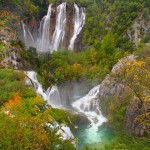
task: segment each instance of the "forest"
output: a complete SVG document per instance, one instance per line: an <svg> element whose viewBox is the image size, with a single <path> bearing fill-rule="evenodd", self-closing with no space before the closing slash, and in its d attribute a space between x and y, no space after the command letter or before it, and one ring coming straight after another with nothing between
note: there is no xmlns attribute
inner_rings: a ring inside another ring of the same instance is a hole
<svg viewBox="0 0 150 150"><path fill-rule="evenodd" d="M108 121L102 125L102 127L111 129L114 134L112 139L102 143L99 142L94 149L99 150L119 150L123 149L136 150L148 150L150 146L150 53L150 0L55 0L0 0L0 119L0 149L5 150L29 149L52 150L71 150L78 149L78 136L72 139L62 140L61 136L58 132L64 124L70 128L74 135L76 131L76 125L81 116L74 115L73 110L69 111L62 109L54 108L46 103L35 89L31 80L31 85L26 85L26 79L29 78L25 72L33 70L37 73L37 78L45 92L50 87L56 85L61 89L68 85L70 94L75 83L85 83L91 88L99 84L101 89L98 96L101 111ZM47 13L48 6L52 3L52 17L55 17L55 9L64 2L66 2L66 9L71 10L75 3L80 7L85 9L86 18L84 26L81 33L81 41L78 40L82 47L77 52L69 50L65 47L59 49L53 53L39 54L35 48L31 46L27 48L23 39L22 22L27 23L30 28L33 20L38 24ZM90 146L85 144L81 149L92 150ZM49 127L47 124L55 126L55 122L61 125L54 128ZM135 60L125 59L133 55ZM111 92L116 85L115 92ZM14 68L14 64L20 67ZM107 94L101 95L102 91ZM16 60L15 64L12 60Z"/></svg>

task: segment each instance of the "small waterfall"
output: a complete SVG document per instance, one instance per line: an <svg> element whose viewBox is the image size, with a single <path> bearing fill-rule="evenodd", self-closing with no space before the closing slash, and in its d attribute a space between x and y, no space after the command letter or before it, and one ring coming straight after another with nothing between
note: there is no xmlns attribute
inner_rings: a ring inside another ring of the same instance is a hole
<svg viewBox="0 0 150 150"><path fill-rule="evenodd" d="M56 25L54 33L52 39L52 43L51 48L52 52L55 51L57 51L60 46L60 43L63 42L64 37L65 33L66 17L66 2L63 3L57 7L57 12Z"/></svg>
<svg viewBox="0 0 150 150"><path fill-rule="evenodd" d="M71 37L70 43L68 49L73 50L74 48L74 44L77 37L81 31L84 25L85 21L85 8L80 8L79 10L79 8L75 3L74 5L75 11L74 26L74 33L72 39Z"/></svg>
<svg viewBox="0 0 150 150"><path fill-rule="evenodd" d="M26 84L30 84L31 85L33 82L34 86L35 90L36 88L36 93L42 96L43 99L50 105L54 108L59 108L63 105L61 105L61 101L59 93L57 86L52 86L52 88L48 88L46 92L44 92L44 91L41 84L38 82L37 77L37 73L33 71L28 71L26 72L25 72L29 79L26 79ZM61 139L63 140L67 140L74 139L74 136L71 131L69 127L63 124L59 124L56 122L55 121L55 126L51 125L53 124L46 123L48 127L53 128L59 128L59 129L56 134L57 134L61 135ZM31 82L32 79L32 83ZM7 111L6 113L8 113Z"/></svg>
<svg viewBox="0 0 150 150"><path fill-rule="evenodd" d="M46 101L47 100L47 96L42 87L42 86L38 81L37 77L37 73L33 71L29 71L25 72L28 77L32 80L32 83L31 82L28 78L26 81L27 84L32 84L33 83L34 85L35 90L36 88L36 93L42 96L42 98Z"/></svg>
<svg viewBox="0 0 150 150"><path fill-rule="evenodd" d="M36 93L42 96L42 98L46 101L47 101L48 104L55 108L60 108L62 106L61 103L61 99L59 94L59 90L58 90L57 86L52 86L52 88L49 87L46 92L43 90L42 86L38 81L37 77L37 73L33 71L29 71L25 72L28 77L32 80L32 83L31 82L28 78L26 81L27 84L32 84L33 83L34 85L35 90L36 88Z"/></svg>
<svg viewBox="0 0 150 150"><path fill-rule="evenodd" d="M31 33L28 28L22 20L22 25L23 29L24 39L25 45L27 49L30 47L35 47L35 42L33 37Z"/></svg>
<svg viewBox="0 0 150 150"><path fill-rule="evenodd" d="M97 86L90 90L88 94L85 96L72 103L73 108L77 110L79 112L83 114L91 121L91 125L94 126L98 127L98 126L102 125L103 122L106 122L106 118L102 115L99 107L99 100L98 98L100 85ZM95 129L98 130L98 128Z"/></svg>
<svg viewBox="0 0 150 150"><path fill-rule="evenodd" d="M47 103L53 107L56 108L58 108L62 106L61 104L61 100L58 88L57 86L52 86L52 88L48 88L47 92L46 93L46 94L48 98L48 99Z"/></svg>
<svg viewBox="0 0 150 150"><path fill-rule="evenodd" d="M50 37L49 33L50 27L50 23L51 11L52 5L50 4L48 8L48 11L46 16L44 16L40 23L39 36L38 40L37 41L37 45L36 43L37 47L37 51L40 52L48 52L50 48Z"/></svg>

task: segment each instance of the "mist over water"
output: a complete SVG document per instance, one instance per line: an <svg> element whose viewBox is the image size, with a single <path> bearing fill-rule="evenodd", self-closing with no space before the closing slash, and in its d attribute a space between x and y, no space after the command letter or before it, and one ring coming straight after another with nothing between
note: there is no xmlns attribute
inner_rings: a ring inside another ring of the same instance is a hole
<svg viewBox="0 0 150 150"><path fill-rule="evenodd" d="M113 136L113 135L112 131L105 127L100 126L105 122L107 122L107 120L102 114L100 110L99 101L99 93L100 85L98 85L94 87L90 90L90 86L88 87L86 83L79 82L67 83L59 87L55 85L55 86L50 87L46 90L43 89L41 84L38 81L37 77L37 73L33 71L32 71L25 72L29 78L26 82L31 84L31 83L30 79L34 85L33 85L36 90L37 94L41 95L44 100L50 105L55 108L63 109L67 110L71 110L74 114L78 115L81 120L81 123L78 123L76 127L74 135L79 140L78 144L78 148L81 149L86 145L98 145L106 140L110 140ZM86 122L81 119L86 118Z"/></svg>

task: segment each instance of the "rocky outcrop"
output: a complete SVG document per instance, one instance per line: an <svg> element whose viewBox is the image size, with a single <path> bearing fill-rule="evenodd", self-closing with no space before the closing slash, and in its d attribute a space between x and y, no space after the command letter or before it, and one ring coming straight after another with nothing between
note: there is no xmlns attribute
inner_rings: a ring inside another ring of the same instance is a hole
<svg viewBox="0 0 150 150"><path fill-rule="evenodd" d="M131 63L135 61L136 61L136 56L132 55L130 55L120 60L113 68L110 74L106 76L102 83L100 85L99 97L100 99L101 108L103 111L103 105L104 107L107 105L108 101L112 100L112 104L114 99L114 104L117 105L117 108L122 105L127 105L124 107L127 107L125 113L124 117L123 128L130 133L136 135L140 136L144 136L146 135L150 136L150 129L148 124L150 120L148 117L149 117L150 109L150 101L148 100L150 96L149 94L149 90L145 90L142 95L139 96L134 90L134 87L126 86L131 84L127 83L129 84L126 83L126 78L123 77L126 70L126 63ZM107 116L109 112L108 112L104 110L104 114ZM143 97L147 97L146 102ZM121 77L122 77L121 80L117 80ZM142 96L142 101L141 99Z"/></svg>
<svg viewBox="0 0 150 150"><path fill-rule="evenodd" d="M141 103L137 97L133 97L133 99L132 99L126 112L125 119L125 126L128 132L129 131L131 133L133 133L137 135L144 136L144 134L146 133L145 129L147 128L141 126L141 125L136 122L135 121L135 120L138 116L143 114L144 113L144 109Z"/></svg>
<svg viewBox="0 0 150 150"><path fill-rule="evenodd" d="M131 28L127 30L127 35L130 39L130 40L134 42L135 46L138 47L138 44L146 37L150 37L150 19L149 21L142 19L144 18L143 16L144 14L142 13L133 23L132 27Z"/></svg>
<svg viewBox="0 0 150 150"><path fill-rule="evenodd" d="M30 65L24 60L22 60L21 55L20 57L19 51L23 49L20 46L16 45L15 44L16 40L17 42L18 40L16 33L11 30L10 30L6 28L1 31L0 32L0 42L1 42L3 46L3 50L0 55L1 55L0 66L1 68L5 68L10 69L8 68L19 70L24 70L26 65L28 69L29 67L30 69Z"/></svg>
<svg viewBox="0 0 150 150"><path fill-rule="evenodd" d="M135 57L136 58L134 55L130 55L120 60L113 68L110 74L105 77L105 78L100 85L100 91L99 96L100 94L100 99L102 99L113 95L117 93L120 93L124 87L123 82L119 83L116 81L116 77L121 75L123 72L125 65L127 62L131 62L135 61Z"/></svg>
<svg viewBox="0 0 150 150"><path fill-rule="evenodd" d="M128 92L132 93L132 91L125 85L125 81L118 81L117 78L124 73L125 68L125 64L128 62L132 62L135 61L136 57L134 55L130 55L120 60L113 68L110 75L107 75L106 77L100 85L100 89L99 94L101 107L103 107L108 100L111 100L109 99L113 96L117 97L118 103L122 103L123 98ZM129 100L129 98L128 97L129 104L124 117L124 126L123 128L127 130L129 132L137 135L144 136L146 132L147 134L149 131L146 126L143 126L138 122L136 120L139 116L144 114L146 111L146 113L150 112L150 105L147 104L146 106L148 107L144 108L144 106L141 102L138 97L136 97L134 93L133 93ZM106 113L105 115L107 115Z"/></svg>

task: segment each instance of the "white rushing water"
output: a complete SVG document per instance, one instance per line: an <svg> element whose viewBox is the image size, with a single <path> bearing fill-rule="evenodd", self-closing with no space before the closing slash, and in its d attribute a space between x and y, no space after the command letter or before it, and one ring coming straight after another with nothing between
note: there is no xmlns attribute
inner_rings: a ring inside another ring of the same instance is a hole
<svg viewBox="0 0 150 150"><path fill-rule="evenodd" d="M72 103L72 106L77 113L85 115L85 117L87 117L91 123L90 122L90 126L85 127L80 133L79 131L79 139L81 139L83 143L83 145L85 144L89 144L98 143L102 141L103 131L99 130L99 126L101 126L103 122L106 122L107 120L101 113L99 105L99 94L100 84L92 89L91 89L88 94ZM62 104L59 91L57 86L52 86L52 88L48 88L47 91L44 91L41 84L38 81L37 77L37 73L33 71L27 71L26 73L28 77L28 78L26 81L27 84L33 85L36 90L37 94L41 95L44 100L50 105L54 108L64 109L64 105L63 107ZM49 124L50 128L55 128L60 127L60 128L57 133L58 134L60 134L62 139L64 140L68 139L72 139L75 137L74 136L70 130L70 128L65 125L59 125L57 122L56 125Z"/></svg>
<svg viewBox="0 0 150 150"><path fill-rule="evenodd" d="M46 101L47 101L48 104L55 108L59 108L63 105L61 105L61 100L57 86L52 86L50 89L50 87L46 90L48 91L44 91L41 84L38 81L37 77L37 73L33 71L29 71L25 72L26 74L26 75L30 78L26 80L26 83L29 84L34 84L34 88L36 89L37 94L38 94Z"/></svg>
<svg viewBox="0 0 150 150"><path fill-rule="evenodd" d="M50 21L51 15L52 5L50 4L48 8L48 11L46 16L44 16L40 23L39 33L39 37L38 37L36 45L37 45L36 48L37 48L37 52L48 52L50 48L50 37L49 33L50 29Z"/></svg>
<svg viewBox="0 0 150 150"><path fill-rule="evenodd" d="M61 107L61 101L59 93L57 86L53 86L52 88L48 88L48 89L45 93L44 91L41 84L38 81L37 77L37 73L33 71L29 71L25 72L28 77L26 80L26 84L35 84L33 85L36 90L37 94L41 95L44 100L48 102L47 103L53 107L53 108L57 108ZM63 124L59 125L56 121L54 127L53 125L48 123L47 126L49 126L51 128L55 128L60 127L60 128L57 133L58 134L60 134L62 139L65 140L69 140L74 138L74 137L69 127Z"/></svg>
<svg viewBox="0 0 150 150"><path fill-rule="evenodd" d="M30 47L35 47L38 53L44 53L48 52L53 53L51 52L56 51L61 48L64 48L64 40L66 29L66 2L63 2L63 3L58 6L57 5L57 9L56 14L57 12L56 18L56 22L55 29L52 36L52 40L50 40L50 30L51 26L50 26L52 10L52 4L50 4L48 8L47 15L43 17L40 23L40 26L38 30L33 30L31 33L30 28L31 27L27 26L24 22L22 22L22 26L23 30L24 42L27 50ZM74 30L73 35L70 40L70 43L68 49L73 50L74 48L74 44L77 37L81 31L84 25L85 21L85 8L79 8L75 3L74 5L75 10L74 25Z"/></svg>
<svg viewBox="0 0 150 150"><path fill-rule="evenodd" d="M83 146L88 144L89 147L91 144L95 144L93 146L101 142L102 140L103 133L102 132L99 128L103 123L107 121L107 120L101 113L99 105L99 93L100 85L96 86L90 90L88 94L72 103L72 107L78 112L86 116L89 120L91 122L89 126L84 127L83 130L81 127L81 130L79 129L77 137L82 141L79 141L80 145L82 144L81 148L82 147L83 149Z"/></svg>
<svg viewBox="0 0 150 150"><path fill-rule="evenodd" d="M106 119L101 113L99 106L99 97L98 99L100 85L97 86L90 90L88 94L85 96L72 103L73 108L79 112L83 114L90 120L92 129L94 130L98 130L98 127L103 124L102 123L107 121Z"/></svg>
<svg viewBox="0 0 150 150"><path fill-rule="evenodd" d="M58 107L59 109L62 105L61 104L61 100L58 88L57 86L52 86L52 88L48 88L46 92L46 94L48 98L46 99L48 99L47 103L53 107Z"/></svg>
<svg viewBox="0 0 150 150"><path fill-rule="evenodd" d="M34 88L36 89L36 93L40 95L41 97L42 95L42 97L46 102L47 100L47 96L42 87L42 86L38 81L37 77L37 73L33 71L29 71L25 72L26 74L26 75L30 78L26 80L26 83L29 84L33 84Z"/></svg>
<svg viewBox="0 0 150 150"><path fill-rule="evenodd" d="M55 29L52 39L51 51L52 50L51 52L56 51L57 51L60 46L61 42L63 42L63 41L65 34L66 17L66 16L66 2L63 3L57 7L57 12L56 25Z"/></svg>
<svg viewBox="0 0 150 150"><path fill-rule="evenodd" d="M61 134L63 140L66 140L69 139L67 140L72 139L74 138L74 136L71 131L70 128L65 125L61 125L61 129L57 132L57 134Z"/></svg>
<svg viewBox="0 0 150 150"><path fill-rule="evenodd" d="M89 93L85 96L79 99L72 103L72 106L76 111L81 113L85 115L90 121L92 126L96 126L97 127L101 125L102 125L102 123L107 121L106 119L101 113L99 106L99 97L98 99L100 84L89 91ZM27 71L26 73L29 78L27 81L28 83L33 84L34 84L34 88L35 88L37 93L42 96L43 99L50 105L55 108L62 108L62 105L60 96L59 91L57 86L53 86L48 88L47 91L44 91L41 84L38 81L37 77L37 73L33 71Z"/></svg>
<svg viewBox="0 0 150 150"><path fill-rule="evenodd" d="M74 44L77 37L81 31L85 23L85 8L79 8L75 3L74 6L75 10L74 25L74 32L73 36L70 41L70 43L68 49L73 50L74 48Z"/></svg>
<svg viewBox="0 0 150 150"><path fill-rule="evenodd" d="M33 37L30 31L27 26L26 26L24 22L22 22L23 33L24 37L24 42L27 49L30 47L35 47L35 42Z"/></svg>

